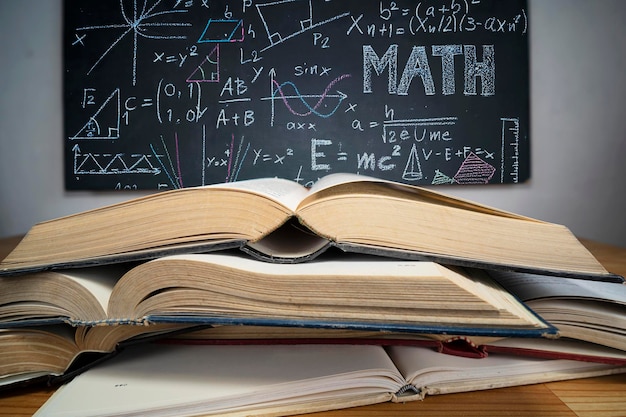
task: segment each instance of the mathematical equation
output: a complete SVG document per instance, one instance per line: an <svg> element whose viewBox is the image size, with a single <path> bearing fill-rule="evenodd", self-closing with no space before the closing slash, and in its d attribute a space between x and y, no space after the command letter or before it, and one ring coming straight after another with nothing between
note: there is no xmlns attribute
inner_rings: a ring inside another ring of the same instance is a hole
<svg viewBox="0 0 626 417"><path fill-rule="evenodd" d="M210 0L65 0L65 106L65 176L67 189L169 189L277 175L309 185L330 172L354 172L414 184L478 184L523 182L529 177L528 24L526 1L452 0L443 1L271 0L214 1Z"/></svg>

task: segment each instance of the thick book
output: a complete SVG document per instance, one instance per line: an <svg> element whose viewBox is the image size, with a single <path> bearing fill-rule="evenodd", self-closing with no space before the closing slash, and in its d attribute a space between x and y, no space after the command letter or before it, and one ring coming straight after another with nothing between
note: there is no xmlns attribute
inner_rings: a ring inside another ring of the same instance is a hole
<svg viewBox="0 0 626 417"><path fill-rule="evenodd" d="M534 311L557 328L560 336L578 339L626 351L626 284L592 281L563 278L526 273L495 271L490 275Z"/></svg>
<svg viewBox="0 0 626 417"><path fill-rule="evenodd" d="M623 281L622 277L609 273L565 226L537 220L449 196L422 188L353 174L332 174L320 179L310 189L286 179L266 178L168 191L36 224L16 247L0 264L0 274L14 274L37 270L108 263L156 257L177 252L204 252L232 248L239 248L266 261L290 263L308 261L332 247L351 252L359 252L457 265L548 273L591 279Z"/></svg>
<svg viewBox="0 0 626 417"><path fill-rule="evenodd" d="M143 343L163 337L172 337L178 333L190 330L191 326L168 324L160 324L149 326L118 326L74 327L67 325L51 325L4 329L0 329L0 390L25 385L43 384L48 385L59 385L99 362L107 359L126 347L136 343Z"/></svg>
<svg viewBox="0 0 626 417"><path fill-rule="evenodd" d="M55 392L37 412L36 417L73 417L141 415L175 416L184 415L218 415L223 416L290 415L392 401L401 402L423 399L430 395L480 390L626 372L626 367L579 361L525 358L495 353L482 360L452 356L421 347L352 345L244 346L151 345L129 347L114 358L85 372Z"/></svg>
<svg viewBox="0 0 626 417"><path fill-rule="evenodd" d="M318 258L307 263L279 264L263 262L235 251L203 254L170 255L125 268L121 265L40 272L16 276L0 277L0 326L5 328L56 322L78 325L180 323L203 325L225 324L333 328L364 330L507 336L540 336L552 334L557 331L491 279L484 271L443 265L422 261L400 260L363 255Z"/></svg>
<svg viewBox="0 0 626 417"><path fill-rule="evenodd" d="M473 335L467 338L457 338L451 333L439 336L431 335L423 343L450 352L454 351L458 354L479 355L504 349L522 354L530 354L545 357L563 357L606 362L622 361L626 356L626 285L618 283L584 280L516 272L490 271L488 275L557 330L556 335L550 335L549 340L510 338L503 340ZM269 343L296 343L308 340L321 342L333 338L349 342L350 338L359 338L376 343L416 343L415 336L389 332L383 335L379 333L335 333L324 331L301 330L297 332L275 328L231 327L205 329L185 336L189 338L221 340L237 343L265 341ZM602 346L614 349L619 352L596 348Z"/></svg>

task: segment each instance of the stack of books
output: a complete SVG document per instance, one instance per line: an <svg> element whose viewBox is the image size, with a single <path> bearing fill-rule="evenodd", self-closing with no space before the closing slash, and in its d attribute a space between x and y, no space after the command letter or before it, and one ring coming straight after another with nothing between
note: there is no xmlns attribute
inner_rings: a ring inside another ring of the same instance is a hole
<svg viewBox="0 0 626 417"><path fill-rule="evenodd" d="M6 388L35 383L64 384L39 411L39 416L158 414L163 415L286 415L388 401L410 401L431 395L626 372L626 289L622 277L609 273L564 226L544 222L412 186L352 174L335 174L322 178L310 190L292 181L270 178L164 192L37 224L0 264L0 386Z"/></svg>

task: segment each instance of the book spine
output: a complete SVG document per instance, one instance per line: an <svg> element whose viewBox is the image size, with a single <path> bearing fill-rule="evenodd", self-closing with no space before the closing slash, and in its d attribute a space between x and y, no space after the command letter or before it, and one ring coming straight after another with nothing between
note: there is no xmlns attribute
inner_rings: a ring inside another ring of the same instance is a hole
<svg viewBox="0 0 626 417"><path fill-rule="evenodd" d="M150 324L146 318L107 318L109 319L95 320L90 321L82 320L69 320L68 323L73 326L77 327L78 326L92 327L101 326L134 325L146 326Z"/></svg>
<svg viewBox="0 0 626 417"><path fill-rule="evenodd" d="M519 337L550 337L550 335L557 334L557 329L546 323L547 328L517 329L513 328L473 327L419 324L372 322L344 322L319 320L244 318L201 316L150 315L144 319L149 323L172 323L196 325L238 325L292 327L317 328L390 332L396 332L420 334L438 334L462 336Z"/></svg>

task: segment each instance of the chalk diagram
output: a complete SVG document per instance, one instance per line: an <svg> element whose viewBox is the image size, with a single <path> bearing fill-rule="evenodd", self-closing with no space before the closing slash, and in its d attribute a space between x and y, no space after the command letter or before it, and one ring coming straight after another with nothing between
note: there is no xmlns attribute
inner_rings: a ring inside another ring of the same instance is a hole
<svg viewBox="0 0 626 417"><path fill-rule="evenodd" d="M440 170L436 169L431 183L432 185L449 184L488 184L497 169L495 167L484 160L473 151L468 154L463 161L457 171L453 176L449 176ZM403 179L406 179L403 175Z"/></svg>
<svg viewBox="0 0 626 417"><path fill-rule="evenodd" d="M264 3L255 5L262 23L267 35L270 44L259 51L262 52L287 40L295 37L305 32L321 26L328 23L349 15L349 12L342 13L326 19L318 21L315 20L312 4L312 0L283 0ZM285 19L284 16L290 16L290 19ZM291 22L291 26L287 25Z"/></svg>
<svg viewBox="0 0 626 417"><path fill-rule="evenodd" d="M220 79L220 68L219 45L218 43L189 76L186 80L187 83L200 82L219 83Z"/></svg>
<svg viewBox="0 0 626 417"><path fill-rule="evenodd" d="M519 118L512 118L500 117L501 126L500 173L500 183L507 183L506 173L511 177L510 182L515 183L519 183L520 155L520 125ZM456 173L452 176L448 176L440 170L436 169L431 184L435 185L446 184L487 184L493 177L497 169L492 165L487 162L474 152L470 152L464 160ZM419 158L417 152L412 149L411 156L418 162L407 162L407 168L402 178L408 181L411 177L405 177L409 167L419 166Z"/></svg>
<svg viewBox="0 0 626 417"><path fill-rule="evenodd" d="M203 164L201 185L206 185L206 168L213 163L217 166L222 166L226 168L226 175L223 182L229 182L236 181L243 164L250 149L251 144L242 137L237 144L233 133L230 142L225 153L227 157L218 159L212 158L210 163L206 153L206 142L207 138L206 125L202 125L202 152L201 159ZM185 184L181 167L182 156L179 136L176 131L173 136L174 141L174 145L171 151L162 135L160 138L160 147L162 151L158 152L157 146L151 142L150 147L153 154L146 157L149 160L153 155L156 160L154 174L163 172L168 179L169 185L175 189L184 188Z"/></svg>
<svg viewBox="0 0 626 417"><path fill-rule="evenodd" d="M326 19L316 21L311 0L281 0L254 5L255 6L270 44L261 50L262 52L315 28L349 15L349 12L341 13ZM269 100L271 104L270 126L274 126L276 111L276 102L280 101L293 116L303 117L314 115L324 119L333 115L348 96L339 90L331 91L337 83L351 76L346 74L340 76L331 81L320 94L308 94L301 92L300 88L292 81L286 81L279 83L276 79L276 73L273 68L270 72L270 90L271 94L267 97L262 97L261 100ZM337 100L330 104L329 100ZM289 15L289 20L283 17Z"/></svg>
<svg viewBox="0 0 626 417"><path fill-rule="evenodd" d="M402 174L402 178L406 181L418 181L423 178L423 174L416 145L413 144L406 164Z"/></svg>
<svg viewBox="0 0 626 417"><path fill-rule="evenodd" d="M164 154L157 153L155 147L151 142L150 147L157 160L160 167L168 178L171 185L176 189L184 187L181 168L181 163L179 143L178 133L174 132L174 141L175 147L174 152L174 156L172 159L172 154L169 150L162 135L160 137L162 145L164 149Z"/></svg>
<svg viewBox="0 0 626 417"><path fill-rule="evenodd" d="M75 175L98 175L141 174L148 174L157 175L162 171L150 160L158 155L135 154L127 155L123 153L83 153L77 143L72 149L74 156L74 167L73 171ZM132 160L132 162L127 161Z"/></svg>
<svg viewBox="0 0 626 417"><path fill-rule="evenodd" d="M435 185L442 184L487 184L495 174L496 168L481 158L477 153L488 153L483 150L476 150L471 152L465 157L457 171L453 176L448 176L440 170L436 168L431 184ZM401 130L403 135L412 135L417 138L417 128L427 126L453 126L458 122L458 117L436 117L434 118L406 119L398 120L388 120L383 123L383 133L382 137L385 142L388 140L391 130L396 128ZM402 179L408 182L419 181L425 178L420 160L417 144L413 144L409 153L405 167L402 174ZM513 119L501 119L503 123L512 123ZM505 139L503 135L502 140L503 145L502 151L504 154L505 146L504 148ZM503 133L506 130L503 124Z"/></svg>
<svg viewBox="0 0 626 417"><path fill-rule="evenodd" d="M262 97L261 100L269 100L271 104L270 126L274 126L276 107L276 101L282 102L287 110L294 116L304 117L314 115L324 119L332 116L339 108L343 102L348 96L338 89L331 95L331 90L341 81L350 77L349 73L342 75L332 80L320 94L302 94L296 84L290 81L283 82L279 84L275 79L275 71L271 71L270 83L271 93L270 97ZM329 100L336 100L331 105L326 104ZM310 104L308 99L312 99L315 104ZM293 94L288 93L293 90Z"/></svg>
<svg viewBox="0 0 626 417"><path fill-rule="evenodd" d="M519 183L520 143L520 125L519 118L501 118L502 125L501 140L501 152L502 156L501 161L501 174L500 183L506 183L505 173L507 170L507 165L510 164L509 174L511 178L512 183Z"/></svg>
<svg viewBox="0 0 626 417"><path fill-rule="evenodd" d="M203 32L197 42L200 43L235 42L243 42L244 38L244 33L243 20L224 19L218 20L210 19L207 23Z"/></svg>
<svg viewBox="0 0 626 417"><path fill-rule="evenodd" d="M186 39L187 35L175 34L166 35L158 34L151 34L150 30L156 28L160 30L171 28L191 27L192 23L167 21L167 16L188 12L184 9L159 10L161 1L157 0L150 4L149 0L132 0L132 10L127 10L124 1L120 0L120 16L123 22L100 25L87 26L76 28L76 32L85 32L107 30L121 30L121 34L113 40L90 68L87 73L88 76L100 63L112 51L128 37L132 37L132 86L137 84L137 57L139 46L139 38L158 40L177 40ZM77 40L74 45L83 44L84 37L77 36Z"/></svg>
<svg viewBox="0 0 626 417"><path fill-rule="evenodd" d="M244 138L242 137L239 142L235 153L235 137L234 133L231 137L231 141L230 146L227 152L228 160L227 167L227 171L226 175L225 182L232 182L237 180L239 173L248 153L250 149L250 142L246 142ZM247 143L244 149L244 143Z"/></svg>
<svg viewBox="0 0 626 417"><path fill-rule="evenodd" d="M431 182L432 185L448 184L488 184L492 178L496 170L497 169L481 158L474 152L470 152L468 156L464 159L456 173L451 177L447 175L437 168Z"/></svg>
<svg viewBox="0 0 626 417"><path fill-rule="evenodd" d="M218 83L220 79L220 43L224 43L243 42L244 36L243 20L219 20L209 19L197 43L201 44L206 43L210 44L215 43L216 45L186 80L186 82L207 82Z"/></svg>
<svg viewBox="0 0 626 417"><path fill-rule="evenodd" d="M111 94L88 120L78 132L74 136L70 137L70 140L84 139L89 140L112 140L119 139L120 131L120 117L121 115L120 88L114 90Z"/></svg>

